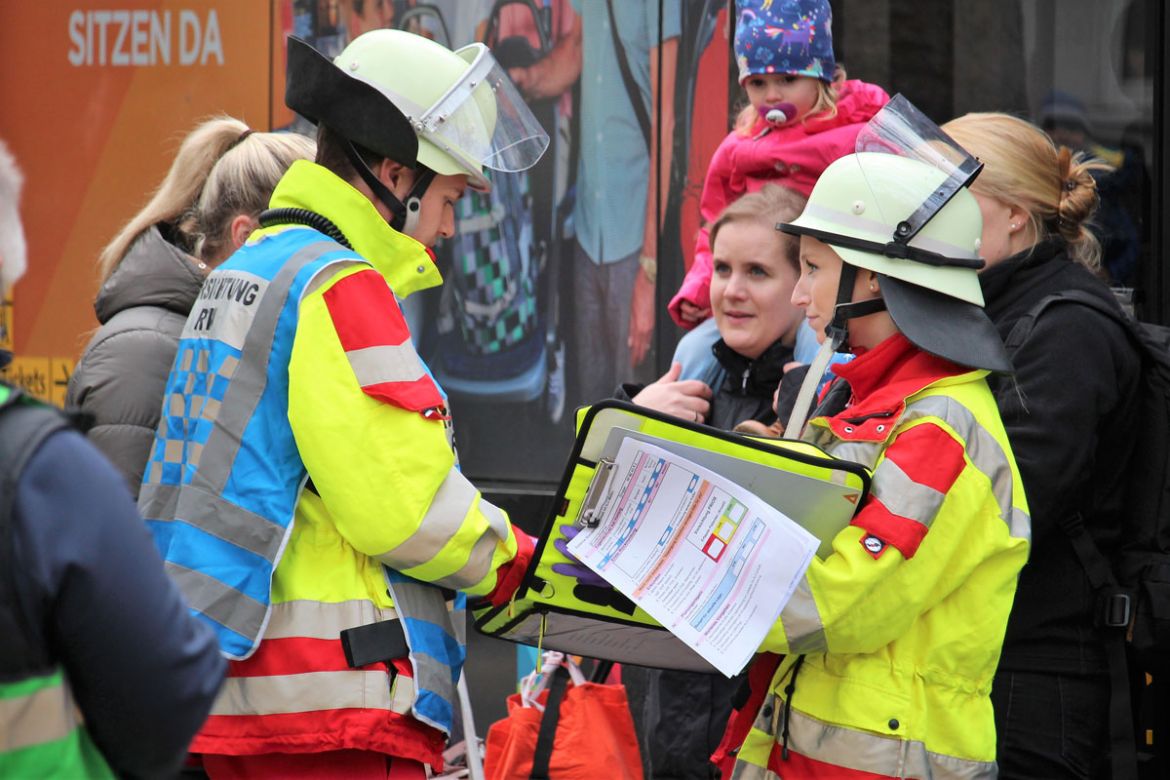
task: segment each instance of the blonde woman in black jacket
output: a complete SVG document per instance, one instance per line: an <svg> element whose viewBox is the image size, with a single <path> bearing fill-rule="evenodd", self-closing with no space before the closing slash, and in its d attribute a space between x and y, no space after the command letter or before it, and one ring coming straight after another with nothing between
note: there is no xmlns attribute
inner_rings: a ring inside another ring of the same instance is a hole
<svg viewBox="0 0 1170 780"><path fill-rule="evenodd" d="M316 144L305 136L288 133L254 133L239 119L220 117L202 122L185 137L168 173L145 207L121 229L99 257L102 284L94 304L100 326L91 338L69 382L66 404L89 414L94 422L88 437L115 464L136 497L160 414L164 385L174 359L181 330L209 270L223 261L249 237L278 180L295 159L313 159Z"/></svg>
<svg viewBox="0 0 1170 780"><path fill-rule="evenodd" d="M793 221L804 208L805 198L788 189L769 185L730 204L711 227L710 233L713 261L711 308L721 336L712 349L725 372L714 389L695 379L678 381L679 363L659 381L645 387L624 384L618 397L691 421L729 430L748 420L771 426L777 419L772 402L786 365L792 361L797 332L805 316L790 300L799 274L799 240L776 230L777 223ZM708 759L720 742L741 678L727 679L720 675L626 667L622 678L629 689L648 777L678 780L705 780L719 775Z"/></svg>
<svg viewBox="0 0 1170 780"><path fill-rule="evenodd" d="M1032 516L1032 552L1021 575L993 690L1001 778L1108 778L1110 681L1103 632L1095 626L1095 596L1060 522L1078 513L1100 549L1107 554L1115 547L1121 519L1123 482L1139 423L1135 395L1141 359L1120 324L1082 304L1062 304L1046 309L1012 357L1016 378L992 386L1020 471ZM1098 201L1092 172L1103 165L1056 147L1038 127L1006 114L975 113L950 121L943 129L986 166L971 187L985 217L981 253L988 265L980 275L987 312L1005 341L1019 319L1047 295L1079 289L1117 306L1110 290L1097 278L1101 249L1087 226Z"/></svg>

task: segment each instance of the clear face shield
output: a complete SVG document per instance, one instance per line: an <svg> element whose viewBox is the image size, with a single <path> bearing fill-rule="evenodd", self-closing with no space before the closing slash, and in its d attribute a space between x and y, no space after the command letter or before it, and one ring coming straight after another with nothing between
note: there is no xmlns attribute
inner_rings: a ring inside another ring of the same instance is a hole
<svg viewBox="0 0 1170 780"><path fill-rule="evenodd" d="M971 184L982 169L982 164L961 147L902 95L898 94L871 119L856 138L855 152L884 153L917 160L939 171L938 183L930 190L925 192L920 181L907 179L901 183L905 191L896 194L890 193L891 186L898 186L887 176L882 176L879 181L870 178L862 161L861 168L873 191L879 188L892 196L872 199L881 211L884 204L919 203L909 214L881 214L883 222L895 225L892 240L903 245L908 244L960 189Z"/></svg>
<svg viewBox="0 0 1170 780"><path fill-rule="evenodd" d="M471 44L455 52L471 64L460 80L455 84L418 119L416 127L422 137L456 160L471 176L473 185L483 187L486 183L479 171L480 167L503 172L523 171L535 165L549 145L549 137L521 97L505 71L500 67L487 47L482 44Z"/></svg>

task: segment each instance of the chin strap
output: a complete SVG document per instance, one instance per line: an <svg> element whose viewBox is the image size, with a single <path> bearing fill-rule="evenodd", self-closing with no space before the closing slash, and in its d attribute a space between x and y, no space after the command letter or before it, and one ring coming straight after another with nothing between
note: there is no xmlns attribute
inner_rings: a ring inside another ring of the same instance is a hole
<svg viewBox="0 0 1170 780"><path fill-rule="evenodd" d="M799 439L815 404L815 393L834 353L847 345L848 331L847 320L886 310L887 306L882 297L858 302L851 301L856 275L856 267L846 263L842 265L833 319L826 329L826 337L810 366L802 383L784 432L784 438Z"/></svg>
<svg viewBox="0 0 1170 780"><path fill-rule="evenodd" d="M419 164L416 169L414 182L404 202L397 197L378 179L358 153L351 141L345 139L344 148L347 158L362 179L375 195L391 212L390 226L396 230L407 235L412 235L417 226L421 209L421 199L436 175L434 171Z"/></svg>

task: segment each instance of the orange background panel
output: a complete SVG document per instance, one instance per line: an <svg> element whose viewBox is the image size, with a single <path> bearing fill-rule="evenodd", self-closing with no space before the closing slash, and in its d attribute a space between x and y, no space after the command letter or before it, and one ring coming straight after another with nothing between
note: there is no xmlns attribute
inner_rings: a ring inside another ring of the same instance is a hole
<svg viewBox="0 0 1170 780"><path fill-rule="evenodd" d="M0 33L0 132L25 172L26 185L21 209L29 245L30 272L15 290L15 347L17 354L76 356L96 323L91 308L98 281L95 265L98 252L143 203L164 175L183 136L200 119L223 112L238 117L257 129L270 129L274 0L75 0L69 3L35 2L5 3ZM115 56L150 58L151 26L144 12L170 18L169 64L163 64L162 48L155 48L155 64L115 65ZM181 64L182 49L193 50L194 26L180 21L198 19L200 56L191 64ZM105 23L105 65L102 60L100 27L94 11L128 12ZM224 62L220 63L211 31L213 18ZM147 36L134 39L135 17ZM75 38L92 41L84 49Z"/></svg>

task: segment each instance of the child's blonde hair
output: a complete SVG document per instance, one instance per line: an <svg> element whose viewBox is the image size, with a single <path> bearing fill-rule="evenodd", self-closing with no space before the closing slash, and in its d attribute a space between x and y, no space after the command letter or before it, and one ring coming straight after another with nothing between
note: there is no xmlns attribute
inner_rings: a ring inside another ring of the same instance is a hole
<svg viewBox="0 0 1170 780"><path fill-rule="evenodd" d="M986 166L970 187L972 191L1020 208L1028 213L1033 234L1039 242L1055 234L1067 240L1069 257L1095 272L1100 268L1101 246L1088 226L1098 203L1097 185L1092 172L1111 169L1106 163L1062 146L1058 149L1046 133L1025 120L1003 113L968 113L943 125L943 130Z"/></svg>
<svg viewBox="0 0 1170 780"><path fill-rule="evenodd" d="M836 116L838 95L840 87L847 77L843 67L837 64L831 83L818 79L818 98L809 112L801 121L806 122L810 120L828 120ZM766 121L760 117L756 108L749 103L738 114L734 125L735 132L744 137L755 135L760 129L759 125Z"/></svg>

